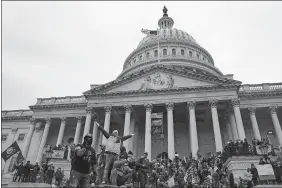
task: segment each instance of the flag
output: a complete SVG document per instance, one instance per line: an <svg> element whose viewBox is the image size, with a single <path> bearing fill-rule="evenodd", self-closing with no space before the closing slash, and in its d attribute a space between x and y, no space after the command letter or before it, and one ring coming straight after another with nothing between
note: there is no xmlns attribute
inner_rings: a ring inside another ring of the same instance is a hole
<svg viewBox="0 0 282 188"><path fill-rule="evenodd" d="M21 151L18 153L18 155L16 161L18 163L24 160L24 158Z"/></svg>
<svg viewBox="0 0 282 188"><path fill-rule="evenodd" d="M12 144L10 144L12 145L8 147L1 155L1 156L5 162L12 156L16 153L20 151L21 151L16 141Z"/></svg>
<svg viewBox="0 0 282 188"><path fill-rule="evenodd" d="M157 30L153 30L143 29L140 31L145 34L152 35L158 35L158 31Z"/></svg>

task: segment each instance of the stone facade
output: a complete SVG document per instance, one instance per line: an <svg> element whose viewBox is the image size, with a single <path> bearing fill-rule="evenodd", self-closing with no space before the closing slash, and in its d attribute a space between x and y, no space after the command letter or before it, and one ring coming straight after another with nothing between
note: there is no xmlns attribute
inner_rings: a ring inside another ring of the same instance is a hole
<svg viewBox="0 0 282 188"><path fill-rule="evenodd" d="M149 153L149 157L153 158L162 152L167 152L171 159L176 151L182 156L188 156L191 152L194 157L198 151L204 155L208 152L220 151L228 140L242 139L247 138L250 143L253 138L264 138L269 130L274 131L276 136L270 138L274 146L282 145L282 134L280 122L282 122L282 83L268 83L253 85L241 85L240 81L233 80L232 75L223 75L215 66L211 55L203 48L188 34L182 31L173 29L173 20L166 14L159 21L160 31L160 37L147 35L125 61L122 73L113 81L100 85L91 85L90 90L83 92L83 96L75 96L44 98L38 98L36 104L30 106L28 110L2 111L2 151L19 138L20 133L25 138L18 142L25 157L33 163L43 161L43 149L46 144L56 144L67 143L68 138L73 137L76 143L81 143L83 136L89 133L93 134L94 142L93 147L99 152L98 145L104 142L101 133L97 131L97 123L104 126L107 131L118 130L120 135L135 133L134 137L124 144L128 150L132 150L136 157L141 156L145 151ZM151 134L151 113L163 113L163 132L164 138ZM7 173L14 161L14 156L1 167ZM156 49L160 49L161 54L156 57L152 57ZM133 63L136 58L140 59Z"/></svg>

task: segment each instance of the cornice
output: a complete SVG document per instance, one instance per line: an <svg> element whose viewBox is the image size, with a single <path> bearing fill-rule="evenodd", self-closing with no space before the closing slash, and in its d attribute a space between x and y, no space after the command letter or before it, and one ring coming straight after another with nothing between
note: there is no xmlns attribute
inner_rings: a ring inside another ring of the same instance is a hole
<svg viewBox="0 0 282 188"><path fill-rule="evenodd" d="M222 90L237 89L238 87L238 85L217 85L215 86L201 86L197 87L181 88L162 89L150 90L144 90L126 91L117 92L101 93L97 93L89 94L88 97L90 99L100 97L111 97L128 96L132 96L136 95L140 96L141 95L156 94L160 94L175 93L188 91L191 92L213 91L218 90L216 91Z"/></svg>
<svg viewBox="0 0 282 188"><path fill-rule="evenodd" d="M175 66L155 65L154 66L144 69L121 78L108 83L96 88L94 88L83 93L86 98L89 95L91 95L107 91L109 89L114 87L112 86L118 86L126 83L129 81L140 78L140 77L153 72L156 71L162 71L171 73L175 73L178 75L189 76L189 79L190 78L214 84L225 85L233 85L240 86L241 82L239 81L223 78L218 77L213 75L205 74L197 72L190 71L185 69L185 67Z"/></svg>
<svg viewBox="0 0 282 188"><path fill-rule="evenodd" d="M0 118L3 120L1 121L6 120L31 120L29 119L33 116L10 116L8 117L4 117Z"/></svg>
<svg viewBox="0 0 282 188"><path fill-rule="evenodd" d="M238 94L239 98L249 99L258 98L276 97L282 97L282 91L272 90L268 91L264 91L254 92L239 92Z"/></svg>
<svg viewBox="0 0 282 188"><path fill-rule="evenodd" d="M51 109L66 108L70 108L85 107L87 106L87 103L71 103L69 104L58 104L42 105L37 105L29 106L31 110L42 109Z"/></svg>

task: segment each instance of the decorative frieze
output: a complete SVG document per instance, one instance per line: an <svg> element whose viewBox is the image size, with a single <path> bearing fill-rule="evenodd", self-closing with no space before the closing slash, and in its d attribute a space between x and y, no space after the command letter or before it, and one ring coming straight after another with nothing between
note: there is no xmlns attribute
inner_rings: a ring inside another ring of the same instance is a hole
<svg viewBox="0 0 282 188"><path fill-rule="evenodd" d="M51 124L52 120L50 117L46 117L48 118L45 118L46 124Z"/></svg>
<svg viewBox="0 0 282 188"><path fill-rule="evenodd" d="M168 103L166 103L166 107L167 111L175 109L174 108L174 103L170 102Z"/></svg>
<svg viewBox="0 0 282 188"><path fill-rule="evenodd" d="M217 108L217 106L218 100L212 100L210 101L209 102L209 107L212 108Z"/></svg>
<svg viewBox="0 0 282 188"><path fill-rule="evenodd" d="M144 106L146 110L146 112L151 112L153 108L153 105L149 103L145 103L147 104L144 104Z"/></svg>
<svg viewBox="0 0 282 188"><path fill-rule="evenodd" d="M252 107L248 108L248 110L250 115L255 115L256 111L256 108Z"/></svg>
<svg viewBox="0 0 282 188"><path fill-rule="evenodd" d="M62 117L60 118L61 122L61 123L65 123L66 121L66 117Z"/></svg>
<svg viewBox="0 0 282 188"><path fill-rule="evenodd" d="M234 107L239 107L240 105L240 99L236 98L237 99L231 99L231 105Z"/></svg>
<svg viewBox="0 0 282 188"><path fill-rule="evenodd" d="M124 106L126 113L131 113L132 109L132 105L128 104Z"/></svg>
<svg viewBox="0 0 282 188"><path fill-rule="evenodd" d="M272 114L276 114L277 112L276 113L277 106L270 106L272 107L268 107L270 108L268 109L271 115Z"/></svg>
<svg viewBox="0 0 282 188"><path fill-rule="evenodd" d="M77 121L82 121L83 117L84 116L78 116L76 117Z"/></svg>
<svg viewBox="0 0 282 188"><path fill-rule="evenodd" d="M93 110L92 107L86 107L86 112L87 114L91 114L91 116L93 111L91 110Z"/></svg>
<svg viewBox="0 0 282 188"><path fill-rule="evenodd" d="M110 106L105 106L104 108L106 113L111 113L112 107L113 106L108 105Z"/></svg>
<svg viewBox="0 0 282 188"><path fill-rule="evenodd" d="M35 131L38 132L40 132L44 130L44 127L42 122L37 122L35 127Z"/></svg>
<svg viewBox="0 0 282 188"><path fill-rule="evenodd" d="M196 103L195 101L189 101L188 100L187 105L190 111L190 109L195 109Z"/></svg>

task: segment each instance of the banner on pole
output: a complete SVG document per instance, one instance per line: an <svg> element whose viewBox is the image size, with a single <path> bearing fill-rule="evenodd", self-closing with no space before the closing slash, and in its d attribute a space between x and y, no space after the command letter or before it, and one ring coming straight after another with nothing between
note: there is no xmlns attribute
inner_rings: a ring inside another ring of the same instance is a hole
<svg viewBox="0 0 282 188"><path fill-rule="evenodd" d="M152 113L151 116L151 131L152 135L158 135L163 133L163 113Z"/></svg>
<svg viewBox="0 0 282 188"><path fill-rule="evenodd" d="M21 151L16 141L8 147L1 155L1 156L5 162L12 156L18 152Z"/></svg>

